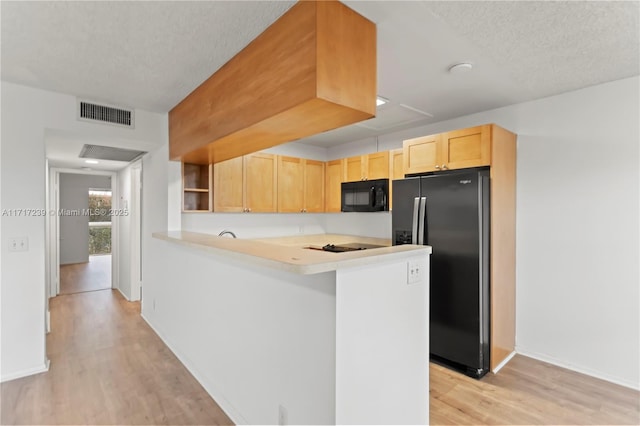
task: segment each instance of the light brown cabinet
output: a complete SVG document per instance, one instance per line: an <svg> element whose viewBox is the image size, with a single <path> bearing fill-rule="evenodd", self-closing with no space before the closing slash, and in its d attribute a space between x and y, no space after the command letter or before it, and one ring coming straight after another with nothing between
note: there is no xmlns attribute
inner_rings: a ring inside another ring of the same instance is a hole
<svg viewBox="0 0 640 426"><path fill-rule="evenodd" d="M213 165L213 182L214 193L213 195L214 203L213 212L240 212L244 211L244 180L243 176L244 164L243 156L217 163Z"/></svg>
<svg viewBox="0 0 640 426"><path fill-rule="evenodd" d="M392 210L393 202L393 184L393 180L398 179L403 179L405 175L404 169L403 156L403 149L402 148L389 151L389 176L390 180L389 185L389 209Z"/></svg>
<svg viewBox="0 0 640 426"><path fill-rule="evenodd" d="M211 211L210 175L211 165L201 165L197 164L183 163L182 168L183 194L183 211L188 212L207 212Z"/></svg>
<svg viewBox="0 0 640 426"><path fill-rule="evenodd" d="M324 212L324 162L293 157L278 156L278 212Z"/></svg>
<svg viewBox="0 0 640 426"><path fill-rule="evenodd" d="M344 182L350 182L364 180L368 180L388 178L389 176L389 152L387 151L352 157L344 159L345 163L344 174Z"/></svg>
<svg viewBox="0 0 640 426"><path fill-rule="evenodd" d="M489 124L403 141L404 173L418 173L486 166L490 166L490 190L491 198L490 239L491 243L490 256L491 284L490 289L490 346L490 357L491 369L495 370L515 349L515 227L516 189L516 135L494 124Z"/></svg>
<svg viewBox="0 0 640 426"><path fill-rule="evenodd" d="M325 176L325 212L341 212L341 184L343 180L345 164L345 159L336 159L338 160L333 160L326 163Z"/></svg>
<svg viewBox="0 0 640 426"><path fill-rule="evenodd" d="M244 194L245 198L244 203L246 212L277 212L277 164L275 155L262 153L255 153L244 156Z"/></svg>
<svg viewBox="0 0 640 426"><path fill-rule="evenodd" d="M480 126L406 140L403 144L404 154L404 167L405 173L417 173L484 166L491 165L491 144L492 124Z"/></svg>
<svg viewBox="0 0 640 426"><path fill-rule="evenodd" d="M324 212L325 206L325 162L307 159L305 162L304 186L305 190L304 198L305 202L304 206L305 212L315 213Z"/></svg>
<svg viewBox="0 0 640 426"><path fill-rule="evenodd" d="M214 176L214 192L213 196L214 212L277 212L277 169L276 156L271 154L256 153L213 164Z"/></svg>

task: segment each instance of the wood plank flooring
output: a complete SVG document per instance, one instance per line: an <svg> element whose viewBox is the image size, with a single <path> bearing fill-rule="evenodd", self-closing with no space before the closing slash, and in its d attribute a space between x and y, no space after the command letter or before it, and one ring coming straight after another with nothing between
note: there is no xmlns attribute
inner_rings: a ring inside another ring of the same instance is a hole
<svg viewBox="0 0 640 426"><path fill-rule="evenodd" d="M610 425L625 424L640 425L640 392L526 357L517 355L497 374L488 373L480 382L437 365L430 364L430 424L494 425L502 424L515 425L583 425L591 424Z"/></svg>
<svg viewBox="0 0 640 426"><path fill-rule="evenodd" d="M114 424L123 425L146 424L231 424L231 421L141 318L139 303L127 302L117 291L105 290L56 297L51 300L52 331L46 338L51 367L49 372L4 383L0 387L1 424ZM640 424L640 393L632 390L522 356L516 356L498 375L488 374L480 382L434 364L430 368L430 424Z"/></svg>
<svg viewBox="0 0 640 426"><path fill-rule="evenodd" d="M81 292L92 291L111 288L112 284L111 275L111 255L100 255L96 256L90 256L88 263L83 263L64 265L60 265L60 294L73 294Z"/></svg>
<svg viewBox="0 0 640 426"><path fill-rule="evenodd" d="M51 364L49 372L8 382L1 384L1 424L106 424L121 425L144 424L233 424L226 415L152 330L141 318L139 303L128 302L114 289L58 296L50 301L52 331L47 337L47 351Z"/></svg>

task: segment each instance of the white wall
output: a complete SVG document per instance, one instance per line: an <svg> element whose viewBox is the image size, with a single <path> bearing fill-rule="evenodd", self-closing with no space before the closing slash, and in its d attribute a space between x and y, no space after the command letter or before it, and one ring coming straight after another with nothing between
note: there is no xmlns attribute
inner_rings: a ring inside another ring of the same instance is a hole
<svg viewBox="0 0 640 426"><path fill-rule="evenodd" d="M518 352L631 387L640 389L640 305L638 260L639 256L639 148L640 144L639 77L634 77L535 101L510 106L379 137L380 149L400 148L404 139L493 122L518 134L517 187L517 303L516 346ZM367 139L328 149L328 159L375 152L375 139ZM358 226L358 220L350 224L344 221L342 227Z"/></svg>
<svg viewBox="0 0 640 426"><path fill-rule="evenodd" d="M333 424L335 420L335 273L299 275L264 268L250 267L243 263L213 256L209 253L154 239L151 243L155 258L154 265L145 276L143 316L172 349L222 408L239 424L278 424L278 405L285 406L289 424Z"/></svg>
<svg viewBox="0 0 640 426"><path fill-rule="evenodd" d="M93 137L113 139L146 149L166 142L167 134L166 115L136 110L136 129L126 129L115 126L76 121L77 106L75 97L26 87L6 82L1 82L1 132L2 156L0 168L2 186L0 191L3 209L45 209L45 131L52 129ZM1 221L2 236L1 307L1 380L4 381L46 369L45 338L45 219L41 216L2 216ZM29 241L29 251L9 253L7 249L8 238L27 237Z"/></svg>
<svg viewBox="0 0 640 426"><path fill-rule="evenodd" d="M71 215L62 215L59 220L60 226L60 265L89 262L89 216L81 214L77 216ZM111 180L108 176L73 174L61 173L59 183L60 208L64 210L76 210L89 209L88 194L89 189L102 189L111 190Z"/></svg>

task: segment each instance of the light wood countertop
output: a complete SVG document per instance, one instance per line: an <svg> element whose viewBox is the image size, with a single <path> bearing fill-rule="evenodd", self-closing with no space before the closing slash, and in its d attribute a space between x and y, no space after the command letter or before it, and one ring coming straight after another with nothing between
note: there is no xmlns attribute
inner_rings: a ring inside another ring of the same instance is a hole
<svg viewBox="0 0 640 426"><path fill-rule="evenodd" d="M221 237L209 234L183 231L153 232L153 237L174 243L211 252L222 256L226 256L260 266L264 266L299 274L313 274L334 271L341 268L367 265L390 260L396 260L412 255L431 254L431 247L411 245L391 246L390 240L348 235L325 234L255 239L236 239L225 236ZM335 253L303 248L310 246L323 246L330 243L335 244L357 243L382 245L386 247L339 253Z"/></svg>

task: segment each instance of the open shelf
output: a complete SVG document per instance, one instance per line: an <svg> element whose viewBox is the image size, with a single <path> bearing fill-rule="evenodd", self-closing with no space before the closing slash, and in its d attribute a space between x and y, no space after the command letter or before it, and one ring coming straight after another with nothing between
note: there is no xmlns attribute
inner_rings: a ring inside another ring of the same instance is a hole
<svg viewBox="0 0 640 426"><path fill-rule="evenodd" d="M210 212L212 204L211 202L210 191L211 165L201 165L197 164L183 163L182 169L183 175L183 212Z"/></svg>

